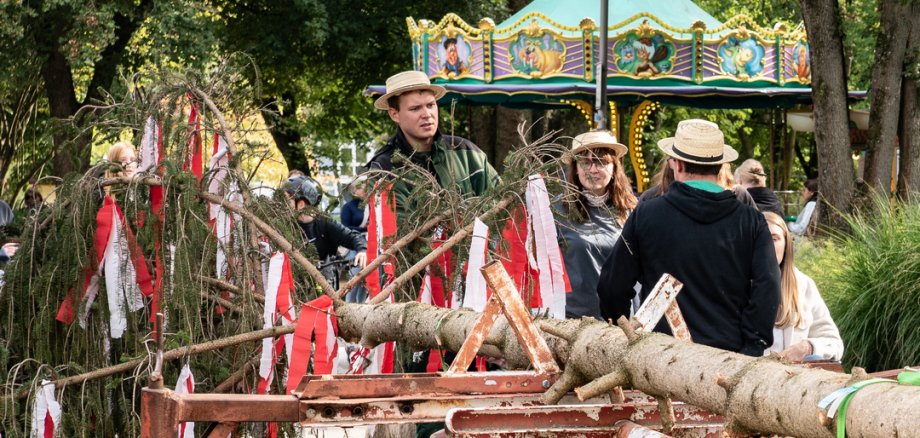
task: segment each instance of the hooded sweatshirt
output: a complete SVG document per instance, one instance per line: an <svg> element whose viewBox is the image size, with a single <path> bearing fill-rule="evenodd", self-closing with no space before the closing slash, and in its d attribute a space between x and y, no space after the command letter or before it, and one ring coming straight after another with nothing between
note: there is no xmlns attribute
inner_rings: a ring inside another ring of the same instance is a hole
<svg viewBox="0 0 920 438"><path fill-rule="evenodd" d="M663 274L668 273L684 284L676 299L694 342L758 357L773 344L773 328L780 297L780 276L771 236L763 215L753 208L739 203L731 191L709 192L676 181L671 185L667 194L638 205L627 221L612 254L604 265L598 288L602 312L606 318L616 319L622 315L629 316L633 287L637 281L642 284L641 299L645 299ZM655 331L671 333L667 323L662 320Z"/></svg>

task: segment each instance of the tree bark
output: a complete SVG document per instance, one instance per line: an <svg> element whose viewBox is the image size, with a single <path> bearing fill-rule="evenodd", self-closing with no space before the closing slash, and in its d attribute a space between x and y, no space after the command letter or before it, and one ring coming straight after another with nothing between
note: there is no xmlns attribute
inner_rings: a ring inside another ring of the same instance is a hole
<svg viewBox="0 0 920 438"><path fill-rule="evenodd" d="M496 131L494 149L494 167L501 173L503 170L503 163L507 155L518 146L522 145L525 140L520 138L518 134L518 127L522 122L527 124L525 126L528 130L532 121L530 111L526 110L518 110L500 106L495 109L495 129Z"/></svg>
<svg viewBox="0 0 920 438"><path fill-rule="evenodd" d="M910 32L904 66L904 76L902 82L901 127L900 132L900 144L901 150L898 183L898 194L902 199L906 199L913 193L920 192L920 169L916 169L920 164L920 5L912 3L910 15L912 19L909 25Z"/></svg>
<svg viewBox="0 0 920 438"><path fill-rule="evenodd" d="M63 123L75 123L79 129L79 120L71 120L80 107L100 98L103 94L100 90L110 88L117 72L117 68L122 62L123 55L129 41L145 18L152 4L151 0L145 0L136 6L130 16L118 11L113 16L115 36L114 42L102 50L100 57L95 63L92 77L85 97L82 103L77 102L71 65L62 50L60 36L73 26L70 22L74 17L60 11L47 14L51 19L39 18L29 24L29 31L34 33L38 44L37 50L43 59L42 73L51 116ZM84 132L76 132L63 126L54 133L53 140L57 151L52 161L54 174L61 176L74 171L83 171L89 167L91 134Z"/></svg>
<svg viewBox="0 0 920 438"><path fill-rule="evenodd" d="M542 319L541 326L568 339L543 334L557 359L565 363L565 376L549 391L568 392L565 382L581 387L578 392L598 392L623 383L656 397L671 397L727 417L730 429L736 432L786 436L831 438L834 430L821 424L816 407L821 399L836 390L866 378L858 372L853 376L822 370L789 366L772 357L755 358L683 341L661 334L638 334L630 340L621 328L591 319L574 320ZM417 351L440 347L457 352L480 314L467 310L452 310L415 303L381 304L377 305L336 303L340 337L371 347L386 341L403 341ZM846 420L848 436L910 436L920 429L920 418L914 414L920 407L920 387L891 384L865 386L851 401ZM505 317L498 317L480 353L504 358L511 368L526 368L529 363Z"/></svg>
<svg viewBox="0 0 920 438"><path fill-rule="evenodd" d="M309 176L310 174L305 148L302 142L301 132L297 128L297 113L298 105L294 93L286 92L282 94L283 108L279 107L277 101L266 102L265 108L262 112L262 116L269 128L270 133L279 151L285 160L289 170L300 170Z"/></svg>
<svg viewBox="0 0 920 438"><path fill-rule="evenodd" d="M910 29L904 22L913 6L900 0L882 0L880 6L880 28L876 43L876 58L872 73L871 92L871 107L868 134L868 148L866 156L865 181L881 194L887 195L891 192L892 167L897 136L901 94L901 79L908 36Z"/></svg>
<svg viewBox="0 0 920 438"><path fill-rule="evenodd" d="M847 81L838 1L834 0L800 0L804 22L808 33L812 59L812 93L814 105L816 146L818 150L818 169L820 189L825 201L829 206L819 218L825 224L837 228L845 228L845 222L840 214L849 212L854 182L848 125L849 121L847 102Z"/></svg>

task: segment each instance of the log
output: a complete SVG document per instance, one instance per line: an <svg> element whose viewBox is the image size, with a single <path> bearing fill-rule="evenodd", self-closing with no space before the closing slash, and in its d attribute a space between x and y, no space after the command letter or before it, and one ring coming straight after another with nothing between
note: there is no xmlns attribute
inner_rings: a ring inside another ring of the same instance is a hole
<svg viewBox="0 0 920 438"><path fill-rule="evenodd" d="M857 372L852 375L789 365L774 356L756 358L683 341L658 333L632 332L632 341L620 327L591 319L573 320L541 319L539 326L563 337L543 333L557 360L565 363L565 374L547 394L557 394L586 385L585 391L593 394L620 385L627 385L663 400L669 397L727 417L730 432L741 434L755 433L802 437L829 438L834 436L834 425L823 425L817 407L820 400L834 391L868 377ZM340 334L345 339L371 346L388 341L404 342L417 351L439 347L457 352L477 321L478 314L469 310L452 310L415 303L370 304L336 303ZM883 383L866 386L852 398L846 419L847 436L914 436L920 428L920 387ZM494 342L479 350L482 354L506 359L510 368L526 368L529 363L504 317L500 315L487 338Z"/></svg>

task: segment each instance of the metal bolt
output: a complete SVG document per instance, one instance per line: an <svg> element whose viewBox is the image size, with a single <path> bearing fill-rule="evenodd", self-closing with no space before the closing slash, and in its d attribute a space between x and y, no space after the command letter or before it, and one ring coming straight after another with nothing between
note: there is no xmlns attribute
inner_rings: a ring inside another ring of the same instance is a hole
<svg viewBox="0 0 920 438"><path fill-rule="evenodd" d="M549 381L547 380L543 380L542 383L543 388L545 389L549 389L551 385Z"/></svg>

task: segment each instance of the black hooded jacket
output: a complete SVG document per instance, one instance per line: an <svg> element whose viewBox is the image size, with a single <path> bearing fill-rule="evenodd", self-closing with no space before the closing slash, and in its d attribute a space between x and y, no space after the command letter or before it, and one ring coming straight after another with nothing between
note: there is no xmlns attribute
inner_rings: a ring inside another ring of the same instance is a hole
<svg viewBox="0 0 920 438"><path fill-rule="evenodd" d="M776 194L772 189L765 187L750 187L746 189L753 199L759 211L763 212L767 212L767 211L775 213L781 217L785 217L783 206Z"/></svg>
<svg viewBox="0 0 920 438"><path fill-rule="evenodd" d="M739 203L731 191L712 193L677 182L671 185L667 194L638 205L627 221L611 256L604 265L598 291L604 316L615 320L622 315L628 316L636 282L641 282L643 301L664 273L669 273L684 284L677 300L694 342L758 357L773 343L772 332L779 302L780 277L771 236L763 215L751 207ZM670 333L667 323L662 321L655 330Z"/></svg>

